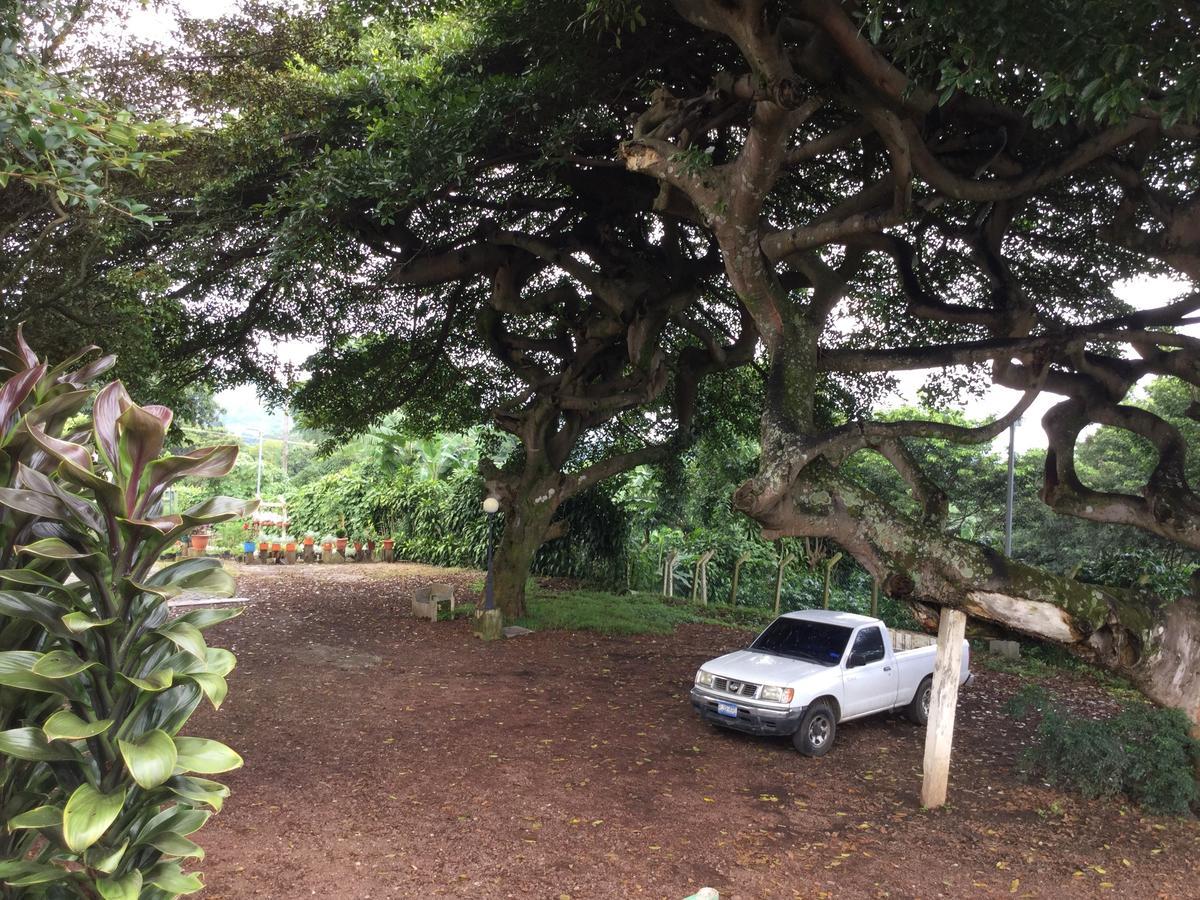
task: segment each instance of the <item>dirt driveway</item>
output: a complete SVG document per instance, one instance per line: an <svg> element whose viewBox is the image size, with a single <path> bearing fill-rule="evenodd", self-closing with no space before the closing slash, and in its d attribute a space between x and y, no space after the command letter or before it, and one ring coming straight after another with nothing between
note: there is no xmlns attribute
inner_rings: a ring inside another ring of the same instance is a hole
<svg viewBox="0 0 1200 900"><path fill-rule="evenodd" d="M720 732L694 718L686 694L698 663L743 641L740 633L716 627L684 626L675 636L607 637L584 633L541 633L486 646L472 638L467 622L421 623L406 616L412 589L433 577L453 581L467 598L479 575L414 566L346 565L243 568L238 592L252 599L246 614L211 631L211 641L235 650L240 660L224 708L198 712L189 731L229 742L246 757L246 768L222 777L234 791L226 809L201 832L208 900L259 897L671 898L678 900L707 884L724 898L859 897L1200 897L1200 823L1152 818L1116 805L1086 802L1015 778L1011 768L1026 731L1001 711L1017 679L985 671L962 696L948 808L928 814L917 803L923 734L899 718L879 717L845 726L831 755L819 760L802 758L786 743ZM1086 703L1093 688L1073 686Z"/></svg>

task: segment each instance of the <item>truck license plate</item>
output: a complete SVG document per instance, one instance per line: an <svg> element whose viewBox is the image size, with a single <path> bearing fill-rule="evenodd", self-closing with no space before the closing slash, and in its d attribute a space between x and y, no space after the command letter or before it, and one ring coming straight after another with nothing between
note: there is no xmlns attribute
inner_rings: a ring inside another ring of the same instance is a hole
<svg viewBox="0 0 1200 900"><path fill-rule="evenodd" d="M736 704L718 702L717 707L718 714L729 717L736 718L738 715L738 708Z"/></svg>

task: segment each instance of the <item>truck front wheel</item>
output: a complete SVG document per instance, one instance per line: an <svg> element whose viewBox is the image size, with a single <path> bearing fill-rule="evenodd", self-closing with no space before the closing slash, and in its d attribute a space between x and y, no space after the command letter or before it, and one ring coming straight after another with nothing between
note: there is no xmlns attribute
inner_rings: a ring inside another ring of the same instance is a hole
<svg viewBox="0 0 1200 900"><path fill-rule="evenodd" d="M832 747L837 730L836 716L829 704L824 701L817 701L811 705L802 719L799 728L793 735L793 743L796 749L805 756L818 757L825 755Z"/></svg>
<svg viewBox="0 0 1200 900"><path fill-rule="evenodd" d="M921 726L926 725L928 721L932 688L932 676L927 676L919 685L912 700L908 706L906 712L907 717L914 723Z"/></svg>

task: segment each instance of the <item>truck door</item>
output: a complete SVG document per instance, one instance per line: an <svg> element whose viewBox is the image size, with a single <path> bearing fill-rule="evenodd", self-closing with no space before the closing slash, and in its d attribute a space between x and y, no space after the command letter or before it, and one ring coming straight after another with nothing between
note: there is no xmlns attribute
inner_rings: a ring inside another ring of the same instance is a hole
<svg viewBox="0 0 1200 900"><path fill-rule="evenodd" d="M843 718L847 718L891 709L895 705L899 674L894 660L886 652L883 635L879 626L865 626L857 635L845 662Z"/></svg>

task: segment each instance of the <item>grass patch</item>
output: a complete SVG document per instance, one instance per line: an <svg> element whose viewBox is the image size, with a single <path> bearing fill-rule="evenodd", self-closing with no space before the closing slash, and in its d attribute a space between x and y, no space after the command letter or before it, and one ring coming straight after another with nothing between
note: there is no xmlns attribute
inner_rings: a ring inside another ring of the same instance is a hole
<svg viewBox="0 0 1200 900"><path fill-rule="evenodd" d="M669 604L682 604L697 616L696 621L736 628L757 631L762 630L777 617L771 608L723 604L711 604L707 606L695 606L685 599L681 601L677 598L660 598L661 602Z"/></svg>
<svg viewBox="0 0 1200 900"><path fill-rule="evenodd" d="M538 589L527 594L528 614L513 623L535 630L569 630L592 631L607 634L671 634L681 623L701 621L694 613L686 609L665 604L656 596L645 594L620 595L599 591L587 590L553 593Z"/></svg>
<svg viewBox="0 0 1200 900"><path fill-rule="evenodd" d="M679 598L667 598L648 593L618 594L603 591L583 589L559 592L548 591L531 582L527 589L527 615L512 623L536 630L592 631L607 634L672 634L681 623L703 623L743 629L758 630L775 618L770 610L751 607L721 605L699 606Z"/></svg>

